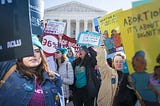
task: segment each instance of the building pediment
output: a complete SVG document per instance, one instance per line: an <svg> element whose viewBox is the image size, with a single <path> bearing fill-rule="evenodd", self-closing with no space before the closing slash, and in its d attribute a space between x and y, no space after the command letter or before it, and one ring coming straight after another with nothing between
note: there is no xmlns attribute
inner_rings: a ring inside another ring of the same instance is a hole
<svg viewBox="0 0 160 106"><path fill-rule="evenodd" d="M54 12L52 11L57 12L105 12L107 11L103 10L93 7L89 6L85 4L79 3L81 2L72 1L70 2L59 5L46 9L45 8L45 12L49 13L47 12Z"/></svg>

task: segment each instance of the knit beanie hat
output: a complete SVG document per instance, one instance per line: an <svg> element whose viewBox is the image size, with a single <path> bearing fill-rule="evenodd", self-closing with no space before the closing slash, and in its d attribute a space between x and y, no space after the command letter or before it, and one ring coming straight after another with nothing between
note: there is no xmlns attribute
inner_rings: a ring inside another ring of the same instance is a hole
<svg viewBox="0 0 160 106"><path fill-rule="evenodd" d="M34 45L40 48L41 49L43 49L42 45L37 36L33 34L32 35L32 41L33 45Z"/></svg>
<svg viewBox="0 0 160 106"><path fill-rule="evenodd" d="M65 48L57 48L56 52L57 51L59 51L63 54L67 54L67 49Z"/></svg>

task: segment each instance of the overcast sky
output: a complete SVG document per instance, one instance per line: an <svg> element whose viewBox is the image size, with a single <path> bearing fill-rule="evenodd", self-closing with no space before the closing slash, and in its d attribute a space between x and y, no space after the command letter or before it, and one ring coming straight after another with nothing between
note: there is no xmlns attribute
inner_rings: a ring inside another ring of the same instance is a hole
<svg viewBox="0 0 160 106"><path fill-rule="evenodd" d="M122 8L124 10L128 9L132 7L132 2L135 1L141 1L139 0L44 0L44 7L45 9L50 7L55 6L68 2L73 1L77 1L82 3L85 4L95 7L100 9L105 10L109 12L113 12L114 11Z"/></svg>

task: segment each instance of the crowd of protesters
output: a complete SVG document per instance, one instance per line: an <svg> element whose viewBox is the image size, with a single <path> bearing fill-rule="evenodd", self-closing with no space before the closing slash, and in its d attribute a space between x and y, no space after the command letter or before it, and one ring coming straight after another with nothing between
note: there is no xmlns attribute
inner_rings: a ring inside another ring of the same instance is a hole
<svg viewBox="0 0 160 106"><path fill-rule="evenodd" d="M43 48L39 40L36 35L32 35L33 48L34 54L33 56L23 57L18 59L0 62L0 79L1 77L0 86L0 104L4 104L2 105L7 106L13 105L20 106L28 105L26 106L47 106L51 105L58 106L63 106L67 105L71 100L74 106L133 106L137 105L137 102L141 100L145 106L159 106L160 97L159 78L160 74L159 69L159 65L154 67L154 73L150 75L144 70L148 70L146 68L145 52L141 51L136 52L132 59L133 68L135 72L131 75L123 73L123 65L125 61L126 57L124 53L120 52L115 53L112 59L110 66L106 58L107 53L106 48L103 44L105 40L102 36L101 46L97 48L91 47L81 46L78 51L79 57L75 57L75 52L72 47L66 48L58 47L55 52L53 59L55 62L50 64L55 66L54 71L50 69L46 60L45 54L43 52ZM157 61L158 64L160 59L158 55L156 62ZM10 100L7 103L6 100ZM15 96L17 97L15 100Z"/></svg>

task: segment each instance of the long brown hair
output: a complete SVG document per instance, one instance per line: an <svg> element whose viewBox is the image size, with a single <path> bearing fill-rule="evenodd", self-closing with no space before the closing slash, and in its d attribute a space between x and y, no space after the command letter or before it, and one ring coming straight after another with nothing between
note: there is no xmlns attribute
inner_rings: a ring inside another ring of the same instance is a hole
<svg viewBox="0 0 160 106"><path fill-rule="evenodd" d="M46 58L42 50L40 50L41 58L42 60L40 64L37 68L30 68L24 65L23 60L23 58L18 59L17 64L17 69L20 73L20 75L25 76L29 79L33 80L35 78L35 74L37 76L39 81L42 82L43 80L43 72L47 72L50 77L53 77L54 76L52 72L50 71L47 63Z"/></svg>
<svg viewBox="0 0 160 106"><path fill-rule="evenodd" d="M61 63L62 63L67 60L68 60L67 56L64 54L62 54L61 59ZM57 67L57 71L59 68L58 59L54 59L56 60Z"/></svg>

